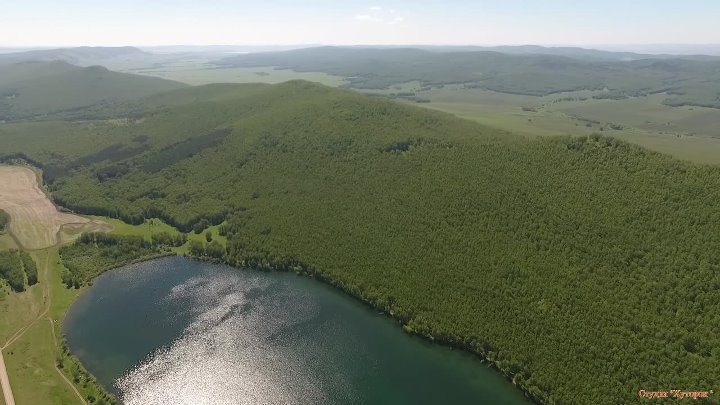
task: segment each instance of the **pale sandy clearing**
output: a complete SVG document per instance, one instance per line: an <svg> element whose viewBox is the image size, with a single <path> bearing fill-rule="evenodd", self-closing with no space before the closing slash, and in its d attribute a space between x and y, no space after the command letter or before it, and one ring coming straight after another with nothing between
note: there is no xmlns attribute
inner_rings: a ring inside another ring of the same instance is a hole
<svg viewBox="0 0 720 405"><path fill-rule="evenodd" d="M19 166L6 166L0 165L0 208L7 212L10 217L9 231L15 239L24 249L31 250L41 249L67 242L80 235L81 232L100 231L112 231L111 225L97 220L93 220L73 214L59 212L39 186L36 174L30 168ZM63 232L65 228L72 231Z"/></svg>
<svg viewBox="0 0 720 405"><path fill-rule="evenodd" d="M4 400L6 405L15 405L14 396L13 396L7 372L5 367L4 360L2 355L2 351L0 349L0 386L2 387L2 391L4 396Z"/></svg>

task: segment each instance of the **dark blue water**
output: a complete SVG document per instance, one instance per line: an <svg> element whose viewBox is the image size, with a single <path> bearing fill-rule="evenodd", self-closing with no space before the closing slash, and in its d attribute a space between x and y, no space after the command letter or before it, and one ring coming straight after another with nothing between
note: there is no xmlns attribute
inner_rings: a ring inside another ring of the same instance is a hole
<svg viewBox="0 0 720 405"><path fill-rule="evenodd" d="M209 264L173 256L106 272L72 307L63 325L70 348L96 377L129 405L322 404L462 404L521 405L531 403L511 384L472 355L428 343L403 333L397 323L338 291L317 281L285 273L266 273Z"/></svg>

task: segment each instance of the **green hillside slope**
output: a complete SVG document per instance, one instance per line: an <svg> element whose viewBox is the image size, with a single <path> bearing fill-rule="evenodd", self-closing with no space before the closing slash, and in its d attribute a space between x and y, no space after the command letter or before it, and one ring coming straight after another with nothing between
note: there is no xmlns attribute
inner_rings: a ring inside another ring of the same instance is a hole
<svg viewBox="0 0 720 405"><path fill-rule="evenodd" d="M209 249L206 253L240 266L294 270L325 279L401 320L407 331L470 350L490 360L520 387L548 404L614 405L638 402L638 389L709 390L716 386L720 360L720 339L715 330L720 320L720 233L720 168L689 164L605 137L528 139L513 136L444 114L303 82L290 82L278 85L207 86L165 94L144 102L145 117L118 125L109 122L33 124L60 127L64 139L51 154L27 133L38 131L31 124L7 125L0 132L5 157L23 153L43 166L57 202L82 212L112 215L138 224L145 218L160 217L184 230L220 223L228 241L226 252Z"/></svg>
<svg viewBox="0 0 720 405"><path fill-rule="evenodd" d="M97 104L136 99L154 94L184 87L184 84L156 78L145 77L109 71L105 68L97 66L82 68L55 61L57 62L28 62L4 66L0 66L0 120L12 120L66 111Z"/></svg>

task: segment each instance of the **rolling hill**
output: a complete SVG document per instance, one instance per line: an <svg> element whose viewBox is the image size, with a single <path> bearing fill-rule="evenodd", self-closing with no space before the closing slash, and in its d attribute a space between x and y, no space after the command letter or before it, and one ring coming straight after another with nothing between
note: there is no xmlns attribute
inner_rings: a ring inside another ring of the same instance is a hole
<svg viewBox="0 0 720 405"><path fill-rule="evenodd" d="M720 61L678 57L636 59L628 61L612 60L598 60L597 55L607 55L600 51L580 52L573 48L559 48L552 52L536 48L497 48L514 54L490 51L441 52L410 48L317 47L290 51L239 55L217 61L220 66L247 67L274 66L281 69L322 72L346 77L349 87L361 89L383 89L395 84L416 81L425 86L437 86L460 83L469 88L479 88L506 93L538 96L578 90L605 90L608 97L623 97L667 93L666 105L692 105L720 108Z"/></svg>
<svg viewBox="0 0 720 405"><path fill-rule="evenodd" d="M0 126L1 154L6 160L23 156L41 166L57 203L83 213L109 215L133 223L158 217L186 232L219 223L228 241L225 251L206 246L195 252L239 266L294 271L322 279L362 299L399 320L408 332L472 351L491 362L527 394L548 404L614 405L636 401L638 388L651 388L663 381L686 390L712 389L720 363L720 338L715 332L720 312L720 237L716 231L720 215L720 168L690 164L603 136L526 139L437 112L300 81L276 85L215 85L181 89L134 102L131 109L117 108L115 120L7 124ZM121 120L131 110L134 119Z"/></svg>
<svg viewBox="0 0 720 405"><path fill-rule="evenodd" d="M114 70L126 69L131 67L146 66L167 60L164 56L146 52L134 47L86 47L33 50L21 52L13 52L0 54L0 66L28 62L48 62L59 61L68 63L73 65L86 67L98 65Z"/></svg>
<svg viewBox="0 0 720 405"><path fill-rule="evenodd" d="M166 80L114 72L100 66L80 67L59 61L51 62L26 62L0 66L0 122L60 113L94 105L139 99L153 94L186 87L188 85Z"/></svg>
<svg viewBox="0 0 720 405"><path fill-rule="evenodd" d="M472 52L485 51L498 52L511 55L549 55L569 57L589 61L629 61L649 59L678 59L718 61L720 57L710 54L703 54L700 47L693 53L676 54L670 53L666 50L655 53L640 53L625 51L612 51L588 48L574 47L527 45L505 45L503 46L416 46L416 48L433 51L452 52ZM710 51L712 47L708 47Z"/></svg>

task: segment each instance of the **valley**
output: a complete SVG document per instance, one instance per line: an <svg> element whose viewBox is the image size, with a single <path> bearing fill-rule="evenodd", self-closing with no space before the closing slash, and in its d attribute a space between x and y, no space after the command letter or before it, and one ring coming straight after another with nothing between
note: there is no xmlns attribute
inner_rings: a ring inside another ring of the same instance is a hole
<svg viewBox="0 0 720 405"><path fill-rule="evenodd" d="M366 93L443 111L517 134L528 136L549 136L573 134L590 134L607 130L607 134L681 159L710 164L720 164L720 132L715 124L720 118L720 109L692 105L670 106L665 103L672 95L666 93L615 95L604 89L554 92L546 95L522 94L514 91L504 92L500 89L487 89L466 83L427 84L416 80L387 83L385 88L373 88L359 87L339 72L301 65L301 72L282 66L235 67L222 64L222 55L214 55L198 60L177 60L151 68L134 68L128 72L168 79L195 85L223 82L234 83L263 83L274 84L282 81L298 79L313 81L336 87L346 87ZM283 53L267 56L279 58Z"/></svg>
<svg viewBox="0 0 720 405"><path fill-rule="evenodd" d="M63 316L74 301L81 302L113 277L141 280L137 267L162 275L153 283L137 286L141 291L162 284L165 293L212 269L226 273L228 285L241 289L257 271L270 271L267 282L321 289L346 304L365 310L358 317L383 314L397 345L393 355L425 345L446 345L496 372L492 388L515 386L504 398L550 404L613 405L637 401L637 392L661 383L697 392L713 389L720 364L720 341L713 328L718 322L720 186L716 132L717 111L689 78L680 90L656 92L669 78L657 72L667 67L651 58L640 60L596 79L621 86L585 89L573 85L590 68L603 72L607 65L548 56L432 55L417 51L371 52L388 68L379 74L358 63L355 75L345 70L355 51L341 50L347 59L332 68L315 69L329 49L313 49L298 62L269 64L276 54L233 58L213 73L206 62L193 68L177 60L168 65L126 67L165 79L102 70L102 93L78 91L96 81L99 70L38 61L35 72L14 70L24 78L10 83L33 83L32 74L65 82L65 69L71 70L74 85L53 87L54 106L31 97L6 99L0 131L0 161L14 166L0 166L0 208L9 214L8 232L0 237L0 249L16 263L23 256L8 249L23 249L38 267L37 283L31 283L31 267L21 263L0 298L3 355L16 403L113 403L109 385L123 377L138 385L117 394L135 404L152 397L142 373L164 362L120 360L154 353L180 335L117 357L111 373L79 347L93 342L64 344ZM263 302L276 311L259 318L279 319L310 301L260 301L271 291L261 289L233 299L237 307L216 319L238 321L237 313ZM503 68L497 76L464 82L468 67L489 61ZM133 339L150 344L130 328L118 327L118 347ZM400 379L372 403L404 396ZM287 334L322 330L313 315L307 326L293 325ZM365 390L360 382L334 390L332 404L354 389ZM568 64L568 82L558 83L553 72L561 61ZM694 60L674 63L708 73L711 68ZM535 83L527 78L527 65L544 72ZM623 82L646 74L647 89ZM281 398L293 397L284 390L303 380L292 380L276 391ZM113 346L95 347L98 356L113 356ZM433 363L415 367L429 373L445 366ZM461 60L443 71L437 67L442 59ZM407 70L408 55L426 63ZM187 391L177 401L208 397ZM272 333L259 339L275 344L282 335ZM133 313L117 302L116 309L132 321ZM106 97L115 86L123 89L122 97ZM305 361L284 352L288 364ZM186 255L206 263L162 256ZM483 384L468 381L468 393ZM165 381L170 385L179 374L171 372ZM223 80L254 83L199 83ZM170 393L161 383L153 392ZM215 302L207 314L223 308ZM208 300L229 297L219 292ZM433 399L431 391L416 398ZM98 377L85 370L74 354ZM90 318L103 320L102 310Z"/></svg>

